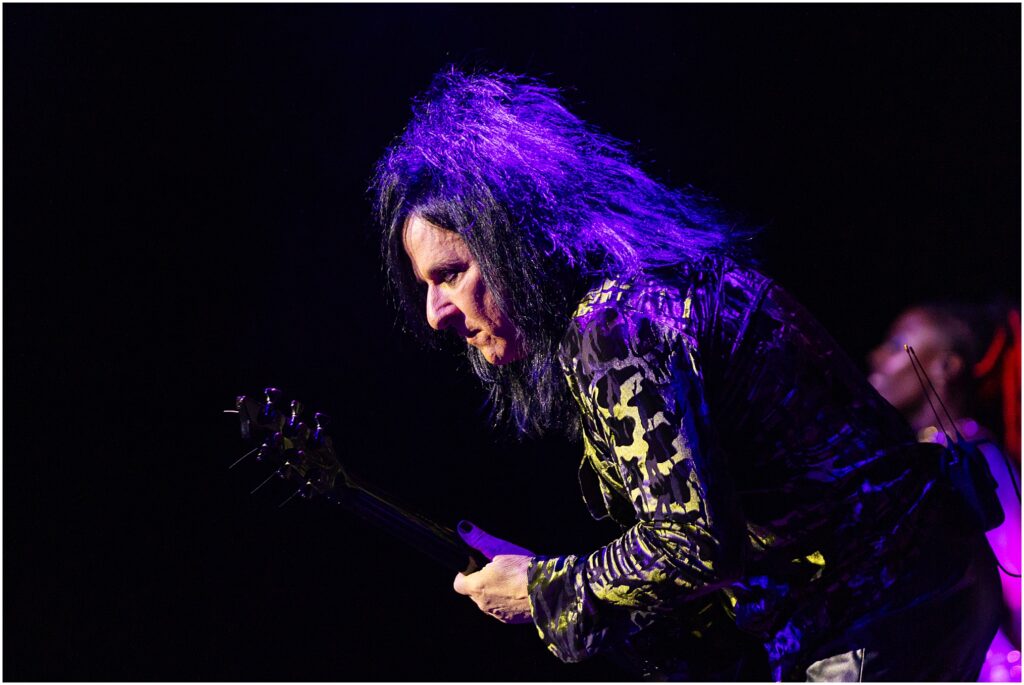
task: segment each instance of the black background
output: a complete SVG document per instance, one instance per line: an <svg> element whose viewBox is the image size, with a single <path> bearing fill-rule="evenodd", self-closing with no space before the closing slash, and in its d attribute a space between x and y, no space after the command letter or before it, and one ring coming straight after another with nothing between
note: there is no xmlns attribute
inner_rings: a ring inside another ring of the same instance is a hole
<svg viewBox="0 0 1024 685"><path fill-rule="evenodd" d="M386 301L365 189L374 160L407 120L409 101L447 61L529 71L567 88L579 114L635 145L650 171L673 184L693 183L766 228L756 247L765 269L797 294L857 359L862 359L900 308L923 297L1020 297L1020 8L1016 5L575 6L571 5L60 6L6 5L4 9L4 461L4 679L137 680L607 680L622 676L602 660L567 667L546 653L530 626L501 626L450 590L451 576L339 512L247 493L259 476L226 468L244 449L224 414L236 394L274 383L333 415L350 467L450 525L462 517L542 553L585 552L614 533L587 518L574 481L579 447L555 440L519 445L491 434L480 407L482 395L458 358L421 349L400 335Z"/></svg>

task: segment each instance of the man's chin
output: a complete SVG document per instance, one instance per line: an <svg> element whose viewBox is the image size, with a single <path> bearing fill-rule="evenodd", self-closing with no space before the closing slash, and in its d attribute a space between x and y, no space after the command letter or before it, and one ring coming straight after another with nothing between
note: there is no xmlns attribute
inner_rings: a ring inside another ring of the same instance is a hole
<svg viewBox="0 0 1024 685"><path fill-rule="evenodd" d="M490 365L495 366L503 366L520 360L526 356L516 347L510 350L507 346L501 345L470 345L476 348L477 353Z"/></svg>
<svg viewBox="0 0 1024 685"><path fill-rule="evenodd" d="M494 366L504 366L523 359L525 355L516 351L502 350L500 353L492 351L482 352L482 354L488 363Z"/></svg>
<svg viewBox="0 0 1024 685"><path fill-rule="evenodd" d="M493 366L503 366L506 362L503 356L492 351L488 350L489 351L481 351L481 354L488 363Z"/></svg>

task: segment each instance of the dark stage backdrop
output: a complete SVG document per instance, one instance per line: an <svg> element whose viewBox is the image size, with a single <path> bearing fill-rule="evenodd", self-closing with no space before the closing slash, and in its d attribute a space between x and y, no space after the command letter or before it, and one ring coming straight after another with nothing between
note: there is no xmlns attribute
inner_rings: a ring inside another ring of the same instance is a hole
<svg viewBox="0 0 1024 685"><path fill-rule="evenodd" d="M450 575L332 509L248 495L256 474L226 471L243 450L226 409L236 395L274 382L334 415L350 467L448 524L464 518L542 553L586 552L615 533L586 516L574 478L580 447L557 440L518 444L488 431L479 390L457 357L422 350L399 334L386 300L365 189L374 160L407 119L409 101L447 61L489 65L541 75L566 88L581 115L633 143L655 176L704 188L766 230L756 246L766 270L796 293L858 360L863 358L898 309L921 297L1020 295L1020 6L940 6L234 5L6 5L3 12L4 234L3 678L10 680L609 680L623 677L604 661L565 666L545 652L532 627L501 625L452 592Z"/></svg>

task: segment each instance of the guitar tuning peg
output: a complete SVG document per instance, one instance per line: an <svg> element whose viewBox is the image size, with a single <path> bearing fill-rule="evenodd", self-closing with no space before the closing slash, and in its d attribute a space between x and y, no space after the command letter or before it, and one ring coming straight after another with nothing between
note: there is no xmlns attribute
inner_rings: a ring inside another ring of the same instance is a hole
<svg viewBox="0 0 1024 685"><path fill-rule="evenodd" d="M314 414L314 420L316 424L316 428L312 435L311 442L316 446L330 446L330 438L327 434L326 429L330 422L330 417L322 413L318 412Z"/></svg>
<svg viewBox="0 0 1024 685"><path fill-rule="evenodd" d="M260 409L259 423L269 427L276 425L278 431L284 423L285 419L280 410L280 404L282 393L277 387L268 387L264 389L265 401L261 411Z"/></svg>
<svg viewBox="0 0 1024 685"><path fill-rule="evenodd" d="M257 461L262 461L265 459L274 457L281 453L284 445L284 436L279 431L268 438L260 447L256 456Z"/></svg>
<svg viewBox="0 0 1024 685"><path fill-rule="evenodd" d="M252 423L255 417L251 415L248 399L245 395L238 395L236 398L235 407L237 411L240 422L240 427L242 438L247 440L252 437Z"/></svg>
<svg viewBox="0 0 1024 685"><path fill-rule="evenodd" d="M298 429L301 423L301 414L303 410L303 405L297 400L293 400L290 404L291 413L287 423L290 429L294 432Z"/></svg>
<svg viewBox="0 0 1024 685"><path fill-rule="evenodd" d="M289 450L280 471L281 478L296 480L305 480L305 475L309 468L306 453L302 450Z"/></svg>
<svg viewBox="0 0 1024 685"><path fill-rule="evenodd" d="M306 423L300 421L296 425L292 426L290 431L292 440L298 448L303 448L309 440L312 432L308 425Z"/></svg>

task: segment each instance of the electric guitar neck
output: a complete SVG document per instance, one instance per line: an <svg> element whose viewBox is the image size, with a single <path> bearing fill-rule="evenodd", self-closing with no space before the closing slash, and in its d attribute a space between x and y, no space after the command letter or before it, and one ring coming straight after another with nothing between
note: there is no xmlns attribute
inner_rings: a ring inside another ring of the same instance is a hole
<svg viewBox="0 0 1024 685"><path fill-rule="evenodd" d="M303 499L322 498L353 513L402 541L448 569L468 574L488 563L484 557L464 543L455 531L395 502L393 498L352 477L344 468L334 449L332 440L326 429L330 419L322 413L313 413L313 426L303 421L303 405L295 399L285 406L280 390L265 388L263 401L242 395L236 399L236 410L243 439L259 443L249 454L273 471L253 492L274 480L282 481L291 487L291 493L282 505L297 497Z"/></svg>

